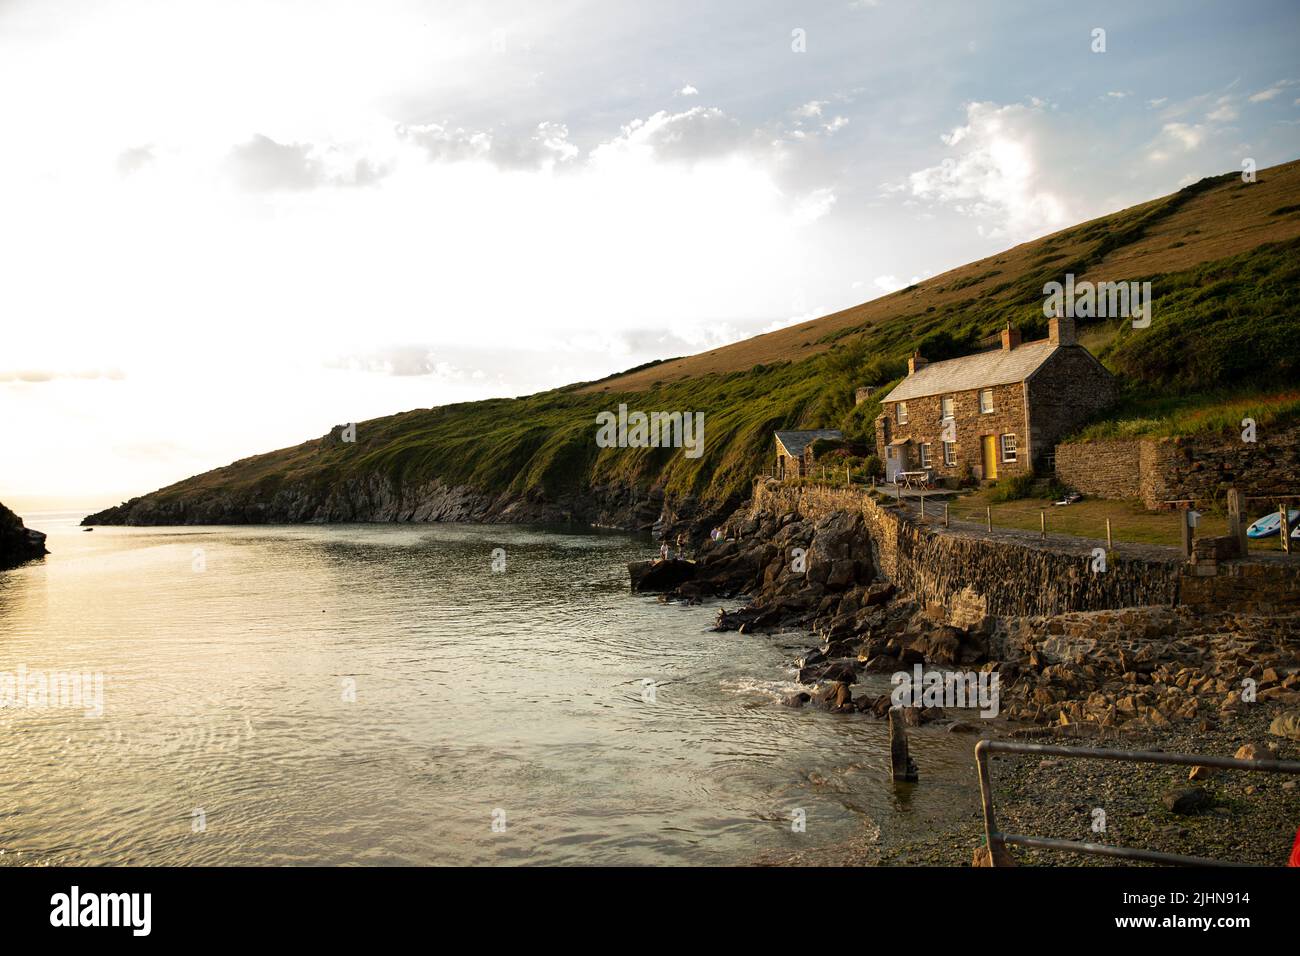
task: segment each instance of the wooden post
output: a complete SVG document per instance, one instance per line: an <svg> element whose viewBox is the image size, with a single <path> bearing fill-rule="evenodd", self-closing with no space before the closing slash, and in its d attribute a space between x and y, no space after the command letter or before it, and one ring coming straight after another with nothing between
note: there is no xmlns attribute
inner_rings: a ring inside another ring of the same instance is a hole
<svg viewBox="0 0 1300 956"><path fill-rule="evenodd" d="M1192 543L1193 539L1191 522L1189 509L1185 509L1180 512L1181 524L1181 544L1183 553L1185 558L1190 558L1192 554Z"/></svg>
<svg viewBox="0 0 1300 956"><path fill-rule="evenodd" d="M1282 548L1285 553L1290 554L1292 549L1291 544L1290 530L1288 519L1288 510L1285 502L1279 503L1280 525L1280 531Z"/></svg>
<svg viewBox="0 0 1300 956"><path fill-rule="evenodd" d="M1228 523L1229 534L1236 539L1239 553L1242 558L1247 556L1249 539L1245 533L1246 525L1242 517L1241 495L1237 489L1231 487L1227 493Z"/></svg>
<svg viewBox="0 0 1300 956"><path fill-rule="evenodd" d="M918 782L918 773L916 765L910 755L902 711L898 708L891 708L888 713L891 766L891 775L894 782Z"/></svg>
<svg viewBox="0 0 1300 956"><path fill-rule="evenodd" d="M1040 509L1040 539L1044 541L1046 538L1045 509Z"/></svg>
<svg viewBox="0 0 1300 956"><path fill-rule="evenodd" d="M925 497L924 490L922 490L920 496L920 517L925 518Z"/></svg>
<svg viewBox="0 0 1300 956"><path fill-rule="evenodd" d="M991 532L992 528L991 517L991 507L986 506L986 524L987 530Z"/></svg>
<svg viewBox="0 0 1300 956"><path fill-rule="evenodd" d="M1109 516L1106 520L1106 531L1107 549L1108 555L1113 549L1112 528Z"/></svg>
<svg viewBox="0 0 1300 956"><path fill-rule="evenodd" d="M949 527L949 506L946 502L944 508L944 526L945 528Z"/></svg>

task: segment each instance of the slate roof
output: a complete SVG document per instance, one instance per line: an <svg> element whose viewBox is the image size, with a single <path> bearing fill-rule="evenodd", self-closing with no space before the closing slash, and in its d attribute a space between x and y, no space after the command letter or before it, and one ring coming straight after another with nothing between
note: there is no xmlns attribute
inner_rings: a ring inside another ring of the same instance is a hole
<svg viewBox="0 0 1300 956"><path fill-rule="evenodd" d="M1010 350L999 348L984 352L929 364L906 378L884 398L885 403L947 393L959 392L1024 381L1042 366L1060 346L1053 345L1049 339L1020 345Z"/></svg>
<svg viewBox="0 0 1300 956"><path fill-rule="evenodd" d="M817 430L800 430L778 431L775 434L776 439L785 450L792 456L797 457L801 455L806 447L818 439L839 440L843 437L841 431L830 429L819 429Z"/></svg>

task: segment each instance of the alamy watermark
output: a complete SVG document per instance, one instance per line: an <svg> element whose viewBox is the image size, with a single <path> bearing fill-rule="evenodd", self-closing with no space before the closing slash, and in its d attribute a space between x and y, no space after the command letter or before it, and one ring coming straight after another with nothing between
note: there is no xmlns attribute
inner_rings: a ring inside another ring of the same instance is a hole
<svg viewBox="0 0 1300 956"><path fill-rule="evenodd" d="M1148 328L1151 323L1152 285L1151 281L1137 282L1076 282L1073 273L1067 273L1063 284L1054 280L1043 285L1044 296L1043 315L1048 318L1061 316L1091 318L1131 318L1133 328Z"/></svg>
<svg viewBox="0 0 1300 956"><path fill-rule="evenodd" d="M82 709L88 718L102 718L104 711L104 677L102 673L29 670L25 664L19 664L16 672L0 671L0 708L29 709Z"/></svg>
<svg viewBox="0 0 1300 956"><path fill-rule="evenodd" d="M685 457L695 459L703 455L704 433L704 412L629 412L626 404L619 404L617 413L603 410L596 415L596 424L600 426L596 436L597 446L603 448L658 448L662 447L683 448Z"/></svg>
<svg viewBox="0 0 1300 956"><path fill-rule="evenodd" d="M999 673L992 672L925 671L921 664L915 664L912 672L900 671L893 674L891 679L894 689L889 696L894 708L916 707L967 708L980 708L980 717L991 718L997 716L1000 710Z"/></svg>

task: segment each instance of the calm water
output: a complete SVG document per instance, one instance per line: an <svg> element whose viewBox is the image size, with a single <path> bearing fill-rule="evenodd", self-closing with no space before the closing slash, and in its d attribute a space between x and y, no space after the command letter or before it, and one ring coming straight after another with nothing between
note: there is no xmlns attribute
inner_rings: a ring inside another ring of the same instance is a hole
<svg viewBox="0 0 1300 956"><path fill-rule="evenodd" d="M717 606L671 607L628 592L624 562L654 553L649 541L621 535L457 525L78 530L71 516L27 515L28 524L50 533L49 558L0 574L0 673L78 671L105 675L101 718L70 708L0 710L0 864L232 864L749 863L852 840L870 845L918 836L976 801L970 739L933 730L913 735L923 785L897 794L888 782L886 725L867 718L784 708L777 699L795 688L788 662L811 640L707 633ZM492 548L506 551L505 572L491 572ZM804 810L807 832L791 832L791 811ZM657 682L650 702L643 681Z"/></svg>

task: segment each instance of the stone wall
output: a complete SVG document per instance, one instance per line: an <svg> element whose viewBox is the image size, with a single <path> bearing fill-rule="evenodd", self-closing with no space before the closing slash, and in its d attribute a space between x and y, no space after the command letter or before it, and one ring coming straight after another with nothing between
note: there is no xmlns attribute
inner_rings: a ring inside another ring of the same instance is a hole
<svg viewBox="0 0 1300 956"><path fill-rule="evenodd" d="M1229 487L1236 487L1245 497L1266 499L1276 495L1300 495L1300 425L1270 433L1265 429L1258 430L1256 443L1243 442L1236 431L1225 436L1203 436L1166 439L1141 439L1083 442L1059 445L1056 451L1056 475L1061 482L1087 495L1106 498L1141 498L1148 508L1168 507L1169 502L1191 500L1202 506L1223 500ZM1248 502L1250 512L1260 514L1276 505L1265 501Z"/></svg>
<svg viewBox="0 0 1300 956"><path fill-rule="evenodd" d="M1073 443L1056 446L1055 472L1061 482L1087 496L1109 499L1124 499L1141 497L1141 442L1134 440L1112 440Z"/></svg>
<svg viewBox="0 0 1300 956"><path fill-rule="evenodd" d="M759 510L790 511L815 521L837 511L861 511L872 539L874 563L888 580L926 604L941 604L951 619L976 619L985 614L997 617L1045 615L1157 605L1179 605L1252 614L1300 613L1300 560L1276 555L1245 561L1220 561L1213 576L1201 576L1172 549L1167 560L1112 555L1107 572L1091 572L1092 542L1081 541L1077 547L1052 546L947 529L877 502L861 491L813 485L793 486L770 482L756 486L752 508Z"/></svg>
<svg viewBox="0 0 1300 956"><path fill-rule="evenodd" d="M1209 608L1230 608L1247 613L1268 615L1300 613L1300 560L1275 557L1261 561L1240 561L1218 562L1216 576L1198 576L1190 565L1184 567L1180 590L1181 602L1191 606Z"/></svg>
<svg viewBox="0 0 1300 956"><path fill-rule="evenodd" d="M861 492L817 486L793 487L770 483L756 487L754 502L755 509L790 510L815 521L835 511L862 511L872 540L875 564L891 582L915 595L924 604L941 604L953 615L1029 616L1146 605L1177 604L1181 562L1115 558L1104 574L1090 571L1091 547L1084 541L1075 549L1050 548L944 529L918 520L890 506L880 505Z"/></svg>

